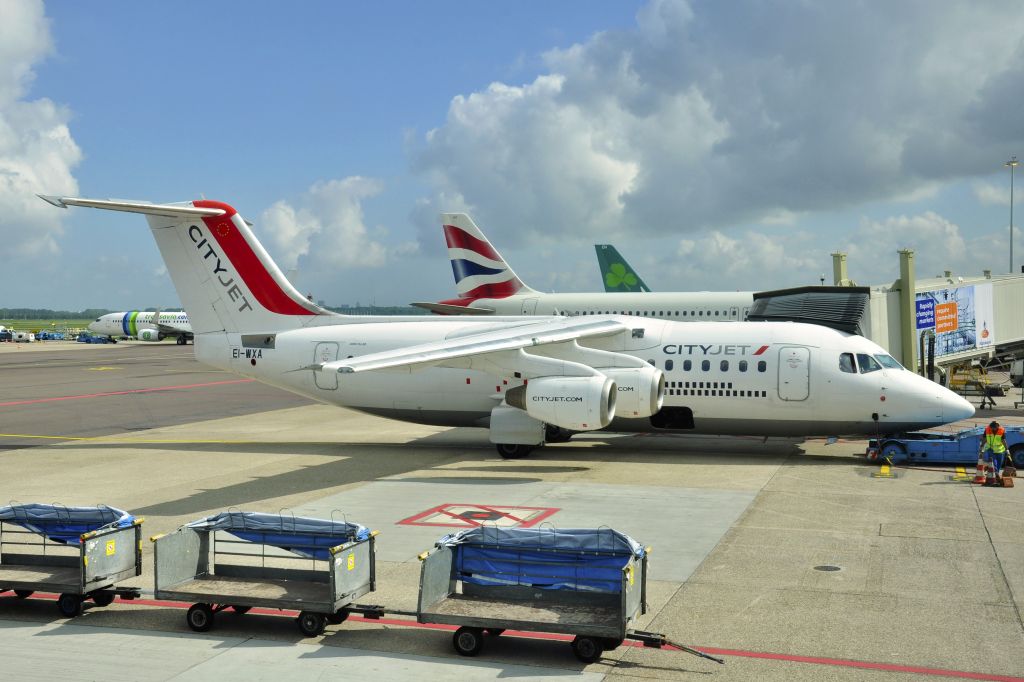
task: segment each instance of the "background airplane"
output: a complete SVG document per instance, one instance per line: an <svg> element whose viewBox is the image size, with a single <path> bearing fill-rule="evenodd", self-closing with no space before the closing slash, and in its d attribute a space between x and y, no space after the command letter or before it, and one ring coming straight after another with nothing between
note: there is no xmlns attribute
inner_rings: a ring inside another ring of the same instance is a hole
<svg viewBox="0 0 1024 682"><path fill-rule="evenodd" d="M485 427L502 457L519 458L553 437L560 440L572 432L601 430L793 436L875 434L918 429L970 417L975 408L958 395L903 368L880 347L859 336L810 324L766 322L713 325L619 316L586 318L359 317L334 314L305 299L286 279L237 212L225 203L203 200L173 205L56 197L42 197L56 207L81 206L144 214L195 331L195 355L199 361L329 403L401 420L436 425Z"/></svg>
<svg viewBox="0 0 1024 682"><path fill-rule="evenodd" d="M597 244L595 248L604 286L605 292L650 292L651 290L613 245L605 244Z"/></svg>
<svg viewBox="0 0 1024 682"><path fill-rule="evenodd" d="M101 316L87 326L95 334L107 336L114 340L119 337L136 338L141 341L157 342L174 336L178 345L183 345L193 338L193 331L187 314L183 311L158 311L152 312L128 311L111 313Z"/></svg>
<svg viewBox="0 0 1024 682"><path fill-rule="evenodd" d="M753 292L698 292L552 293L541 293L524 284L468 215L459 213L442 214L443 229L459 297L438 302L416 302L411 304L443 315L464 314L487 315L590 315L607 314L662 318L683 321L739 321L745 319L753 302Z"/></svg>

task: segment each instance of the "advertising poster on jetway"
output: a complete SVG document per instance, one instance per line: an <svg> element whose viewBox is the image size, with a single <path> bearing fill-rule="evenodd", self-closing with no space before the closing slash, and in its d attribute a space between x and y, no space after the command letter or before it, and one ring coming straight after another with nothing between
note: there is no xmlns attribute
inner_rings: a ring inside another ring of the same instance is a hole
<svg viewBox="0 0 1024 682"><path fill-rule="evenodd" d="M923 334L930 331L935 335L935 357L939 357L987 347L993 345L995 337L993 314L993 296L991 284L982 284L918 293L916 297L916 322L918 345Z"/></svg>

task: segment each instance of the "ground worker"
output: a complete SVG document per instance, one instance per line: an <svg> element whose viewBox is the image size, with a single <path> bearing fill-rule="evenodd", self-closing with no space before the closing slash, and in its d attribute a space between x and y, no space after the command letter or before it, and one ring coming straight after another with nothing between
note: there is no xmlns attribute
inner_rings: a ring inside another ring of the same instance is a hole
<svg viewBox="0 0 1024 682"><path fill-rule="evenodd" d="M980 482L977 475L974 482L981 483L987 486L995 486L1000 484L1000 478L1003 466L1003 462L1007 448L1005 429L996 421L992 421L985 430L979 455L979 466L984 463L984 477Z"/></svg>

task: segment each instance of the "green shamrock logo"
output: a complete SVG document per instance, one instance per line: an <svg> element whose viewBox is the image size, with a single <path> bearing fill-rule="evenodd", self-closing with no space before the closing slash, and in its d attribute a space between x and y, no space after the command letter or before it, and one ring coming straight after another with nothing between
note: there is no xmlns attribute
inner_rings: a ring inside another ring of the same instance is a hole
<svg viewBox="0 0 1024 682"><path fill-rule="evenodd" d="M624 264L620 263L614 263L610 265L610 271L605 274L605 281L608 286L614 288L619 286L625 284L627 289L637 285L638 281L636 277L633 273L628 271Z"/></svg>

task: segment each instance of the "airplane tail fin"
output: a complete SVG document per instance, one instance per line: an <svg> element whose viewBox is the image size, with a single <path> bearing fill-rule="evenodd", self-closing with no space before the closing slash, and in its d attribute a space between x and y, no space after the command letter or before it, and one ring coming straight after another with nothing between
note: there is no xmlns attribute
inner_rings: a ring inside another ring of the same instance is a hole
<svg viewBox="0 0 1024 682"><path fill-rule="evenodd" d="M280 331L309 325L314 317L335 315L309 302L290 284L264 249L241 216L228 204L206 200L169 204L84 199L38 195L44 200L58 207L78 206L145 214L182 303L188 314L195 334L216 332L255 333Z"/></svg>
<svg viewBox="0 0 1024 682"><path fill-rule="evenodd" d="M621 255L613 245L595 245L600 270L606 292L650 292L651 290Z"/></svg>
<svg viewBox="0 0 1024 682"><path fill-rule="evenodd" d="M522 282L469 216L461 213L445 214L441 215L443 228L459 298L503 298L518 293L528 293L534 291Z"/></svg>

